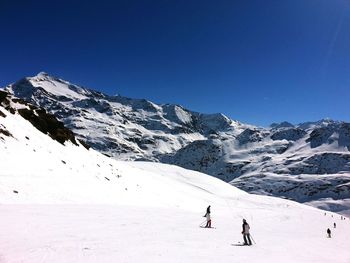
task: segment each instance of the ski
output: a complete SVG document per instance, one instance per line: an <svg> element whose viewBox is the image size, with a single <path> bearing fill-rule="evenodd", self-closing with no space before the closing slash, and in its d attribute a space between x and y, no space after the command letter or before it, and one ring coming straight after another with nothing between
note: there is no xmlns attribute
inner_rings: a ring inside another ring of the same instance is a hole
<svg viewBox="0 0 350 263"><path fill-rule="evenodd" d="M232 243L231 246L253 246L251 245L245 244L240 242L236 243Z"/></svg>

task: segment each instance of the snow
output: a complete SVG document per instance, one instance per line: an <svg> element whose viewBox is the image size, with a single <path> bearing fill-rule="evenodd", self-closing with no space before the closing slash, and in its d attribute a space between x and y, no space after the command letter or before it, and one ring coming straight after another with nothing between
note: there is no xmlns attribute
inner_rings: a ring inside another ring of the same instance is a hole
<svg viewBox="0 0 350 263"><path fill-rule="evenodd" d="M213 222L216 229L205 229L197 227L201 220L201 213L177 209L104 205L0 205L2 218L0 243L2 250L1 262L67 262L130 262L160 262L260 262L327 262L348 263L350 259L347 241L350 222L333 218L329 215L324 216L320 211L311 211L295 207L287 208L281 205L266 202L264 208L260 204L248 203L245 199L233 203L242 205L229 211L228 207L212 206ZM252 235L256 243L250 247L237 246L242 239L240 232L241 228L240 212L250 215L247 219L251 226ZM332 230L333 234L331 239L326 238L326 227L330 227L335 219L338 227Z"/></svg>
<svg viewBox="0 0 350 263"><path fill-rule="evenodd" d="M221 129L226 135L226 129L230 129L229 133L235 134L245 125L232 121L222 114L202 114L190 111L180 106L167 104L159 105L144 99L134 99L118 96L109 96L96 91L90 90L41 72L36 76L26 78L6 87L7 91L36 105L42 107L62 121L81 139L91 144L92 148L120 160L140 160L159 161L158 156L172 154L192 142L206 138L205 133L211 132L215 129Z"/></svg>
<svg viewBox="0 0 350 263"><path fill-rule="evenodd" d="M13 115L0 106L6 117L0 117L0 124L14 136L2 136L0 140L0 212L1 216L0 233L0 263L81 262L153 262L247 262L251 263L272 262L333 262L350 263L350 254L347 241L350 234L350 219L340 220L340 215L324 211L283 199L248 194L214 177L170 165L145 162L128 162L116 161L95 151L68 143L62 145L39 131L17 114ZM248 220L255 243L252 247L238 246L242 242L241 225L243 217ZM210 203L212 210L213 229L200 228L205 210ZM326 238L326 228L333 230L332 238ZM335 221L338 228L332 228Z"/></svg>
<svg viewBox="0 0 350 263"><path fill-rule="evenodd" d="M57 96L62 96L67 97L73 99L86 99L87 97L83 95L84 91L82 88L75 86L74 87L80 91L78 92L66 87L68 86L72 86L70 83L63 80L57 79L51 77L46 73L41 71L38 75L32 78L29 78L30 83L35 87L40 87L44 89L48 92Z"/></svg>
<svg viewBox="0 0 350 263"><path fill-rule="evenodd" d="M190 123L192 120L191 116L188 112L184 111L181 107L177 106L175 106L175 113L180 121L183 123Z"/></svg>

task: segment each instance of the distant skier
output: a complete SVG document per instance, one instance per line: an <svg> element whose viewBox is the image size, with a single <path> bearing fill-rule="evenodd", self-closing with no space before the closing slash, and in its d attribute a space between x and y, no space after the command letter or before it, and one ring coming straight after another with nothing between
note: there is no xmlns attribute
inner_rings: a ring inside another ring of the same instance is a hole
<svg viewBox="0 0 350 263"><path fill-rule="evenodd" d="M334 221L334 228L336 228L336 223Z"/></svg>
<svg viewBox="0 0 350 263"><path fill-rule="evenodd" d="M206 213L203 217L206 217L207 222L205 228L211 228L211 214L210 207L211 207L210 204L207 208Z"/></svg>
<svg viewBox="0 0 350 263"><path fill-rule="evenodd" d="M331 238L331 230L328 228L327 230L328 238Z"/></svg>
<svg viewBox="0 0 350 263"><path fill-rule="evenodd" d="M250 231L250 227L249 225L245 219L243 219L242 230L243 237L244 241L244 245L250 245L248 246L252 245L251 239L250 238L250 234L249 229Z"/></svg>

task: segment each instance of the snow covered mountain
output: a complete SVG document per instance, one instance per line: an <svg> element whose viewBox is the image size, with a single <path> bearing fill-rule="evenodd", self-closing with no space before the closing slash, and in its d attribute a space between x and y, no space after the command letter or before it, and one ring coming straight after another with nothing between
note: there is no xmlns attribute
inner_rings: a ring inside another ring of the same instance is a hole
<svg viewBox="0 0 350 263"><path fill-rule="evenodd" d="M6 90L18 97L45 109L53 114L75 133L81 141L85 141L93 148L118 160L145 160L173 164L212 175L246 191L259 194L280 196L333 211L337 211L347 214L350 210L350 124L326 119L316 122L303 123L295 126L287 122L272 125L268 128L261 128L231 120L222 114L202 114L190 111L178 105L159 105L146 100L132 99L119 96L111 96L72 84L64 80L40 72L37 76L23 79L6 87Z"/></svg>
<svg viewBox="0 0 350 263"><path fill-rule="evenodd" d="M189 143L198 140L203 140L213 133L239 130L244 127L239 123L231 120L221 114L201 114L189 111L178 105L159 105L143 99L131 99L119 96L111 96L75 85L61 79L56 78L40 72L37 76L30 78L25 78L5 88L17 97L27 100L33 104L44 108L55 115L74 131L78 138L85 140L94 148L103 153L122 160L156 160L159 155L175 152Z"/></svg>
<svg viewBox="0 0 350 263"><path fill-rule="evenodd" d="M349 218L343 219L340 215L320 210L291 201L272 197L248 194L216 178L197 172L170 165L157 163L117 161L84 146L53 116L41 109L15 98L4 92L0 92L0 212L2 216L0 227L0 262L8 263L75 262L126 262L130 263L143 262L228 262L234 259L240 262L260 263L265 262L331 262L347 263L350 259L347 241L350 231ZM254 244L250 247L242 247L241 225L243 217L250 223ZM203 219L203 213L209 203L212 207L213 229L205 229L198 227ZM332 239L326 237L326 228L332 228ZM332 227L335 222L338 228Z"/></svg>
<svg viewBox="0 0 350 263"><path fill-rule="evenodd" d="M190 169L196 170L213 175L249 192L267 195L280 196L333 211L341 211L349 214L350 204L350 159L349 146L350 124L339 122L330 122L326 125L318 124L308 129L301 129L302 125L292 128L282 128L269 130L265 129L247 129L235 138L230 140L212 139L194 142L181 149L174 155L164 161Z"/></svg>

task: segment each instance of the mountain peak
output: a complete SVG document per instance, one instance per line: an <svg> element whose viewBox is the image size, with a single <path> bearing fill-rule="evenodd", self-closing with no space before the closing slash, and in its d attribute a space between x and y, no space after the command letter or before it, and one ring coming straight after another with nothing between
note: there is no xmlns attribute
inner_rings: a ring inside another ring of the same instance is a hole
<svg viewBox="0 0 350 263"><path fill-rule="evenodd" d="M43 72L39 72L36 76L41 77L45 77L50 76L47 72L41 71Z"/></svg>
<svg viewBox="0 0 350 263"><path fill-rule="evenodd" d="M36 75L32 77L28 77L25 79L32 80L38 81L49 80L59 80L59 79L53 76L46 72L42 71L43 72L40 72Z"/></svg>
<svg viewBox="0 0 350 263"><path fill-rule="evenodd" d="M280 123L273 123L269 126L274 129L285 128L290 128L294 127L294 125L286 121L284 121Z"/></svg>
<svg viewBox="0 0 350 263"><path fill-rule="evenodd" d="M339 121L333 120L329 118L324 118L322 119L317 121L311 122L306 122L298 124L298 127L305 130L308 129L312 129L316 127L325 127L329 125L338 124L341 122Z"/></svg>
<svg viewBox="0 0 350 263"><path fill-rule="evenodd" d="M60 98L64 100L78 100L87 99L87 94L91 94L88 90L64 80L57 77L52 76L45 72L40 72L36 75L31 77L27 77L20 80L6 87L6 90L18 97L27 99L32 102L33 97L34 93L37 93L36 98L44 89L47 97L54 96L55 99Z"/></svg>

